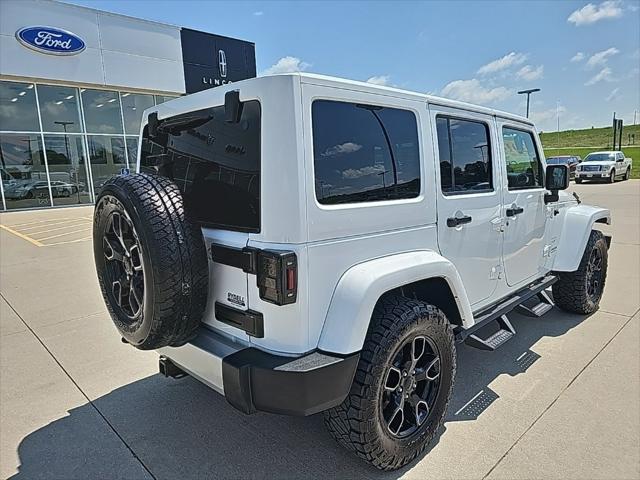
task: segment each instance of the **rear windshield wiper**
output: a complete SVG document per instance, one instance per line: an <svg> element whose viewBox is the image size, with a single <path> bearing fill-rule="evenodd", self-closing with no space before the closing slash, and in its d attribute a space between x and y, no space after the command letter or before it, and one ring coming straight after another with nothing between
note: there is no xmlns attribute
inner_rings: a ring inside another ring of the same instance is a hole
<svg viewBox="0 0 640 480"><path fill-rule="evenodd" d="M199 115L189 114L187 115L182 115L159 121L158 128L158 132L165 133L175 134L189 129L196 128L207 123L214 118L212 115Z"/></svg>
<svg viewBox="0 0 640 480"><path fill-rule="evenodd" d="M148 116L149 132L150 137L154 137L159 133L163 133L176 134L189 129L196 128L207 123L208 122L213 119L213 115L191 114L180 115L162 120L158 120L156 111Z"/></svg>

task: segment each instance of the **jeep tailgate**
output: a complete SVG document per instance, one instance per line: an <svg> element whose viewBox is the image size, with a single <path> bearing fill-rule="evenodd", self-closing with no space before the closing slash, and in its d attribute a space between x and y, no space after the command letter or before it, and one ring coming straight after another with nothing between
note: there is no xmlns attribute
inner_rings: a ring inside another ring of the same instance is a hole
<svg viewBox="0 0 640 480"><path fill-rule="evenodd" d="M239 250L247 246L248 234L244 233L225 230L203 228L209 262L210 276L210 286L207 307L202 322L211 327L228 335L249 342L249 336L242 330L235 326L224 323L215 318L215 306L216 302L235 309L248 310L248 274L238 267L212 261L211 252L211 245L213 244Z"/></svg>

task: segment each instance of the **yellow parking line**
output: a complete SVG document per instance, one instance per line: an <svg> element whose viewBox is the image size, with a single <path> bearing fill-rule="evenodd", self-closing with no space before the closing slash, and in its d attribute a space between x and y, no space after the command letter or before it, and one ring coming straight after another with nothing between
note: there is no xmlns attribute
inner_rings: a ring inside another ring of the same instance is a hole
<svg viewBox="0 0 640 480"><path fill-rule="evenodd" d="M83 232L91 228L92 227L88 227L83 229L69 232L67 232L51 236L42 238L39 238L37 241L41 242L45 240L56 238L77 233Z"/></svg>
<svg viewBox="0 0 640 480"><path fill-rule="evenodd" d="M62 220L73 220L73 218L69 217L60 217L62 218L49 219L41 220L30 222L18 224L14 224L10 226L12 227L22 227L41 223L45 223L53 221Z"/></svg>
<svg viewBox="0 0 640 480"><path fill-rule="evenodd" d="M1 228L31 243L36 246L40 247L44 246L41 242L19 232L14 230L6 225L0 224L0 228Z"/></svg>
<svg viewBox="0 0 640 480"><path fill-rule="evenodd" d="M37 229L39 228L52 226L66 224L70 224L76 222L86 222L86 220L79 218L75 219L69 219L62 221L56 221L54 220L47 223L35 225L20 227L17 225L10 225L14 228L18 228L22 231Z"/></svg>
<svg viewBox="0 0 640 480"><path fill-rule="evenodd" d="M54 246L58 245L75 243L90 240L92 239L92 235L84 238L72 240L45 244L45 246Z"/></svg>
<svg viewBox="0 0 640 480"><path fill-rule="evenodd" d="M38 235L48 233L54 231L83 226L88 224L88 222L84 221L80 223L72 224L68 224L58 227L50 229L37 231L29 232L29 235ZM25 229L19 229L23 232L24 232Z"/></svg>

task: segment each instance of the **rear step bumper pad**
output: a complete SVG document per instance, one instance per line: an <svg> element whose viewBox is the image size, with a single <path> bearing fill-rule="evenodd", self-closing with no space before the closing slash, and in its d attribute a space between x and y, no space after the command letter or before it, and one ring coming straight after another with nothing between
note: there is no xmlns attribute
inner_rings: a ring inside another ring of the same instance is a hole
<svg viewBox="0 0 640 480"><path fill-rule="evenodd" d="M278 356L253 348L246 348L223 359L222 371L225 395L229 403L245 413L252 413L259 411L291 415L311 415L338 405L344 400L350 389L359 359L359 353L345 358L336 357L320 352L314 352L306 356L295 358Z"/></svg>
<svg viewBox="0 0 640 480"><path fill-rule="evenodd" d="M199 335L192 341L180 347L167 347L160 349L159 353L181 369L224 395L229 403L244 413L249 414L261 411L281 414L305 416L314 414L340 404L349 392L359 359L359 353L344 357L318 351L299 357L279 356L237 343L205 327L201 327Z"/></svg>

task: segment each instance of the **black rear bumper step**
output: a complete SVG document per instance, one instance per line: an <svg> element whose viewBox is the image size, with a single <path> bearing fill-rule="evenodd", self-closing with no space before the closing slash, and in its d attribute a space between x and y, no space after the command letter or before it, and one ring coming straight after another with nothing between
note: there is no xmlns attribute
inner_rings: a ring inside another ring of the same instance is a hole
<svg viewBox="0 0 640 480"><path fill-rule="evenodd" d="M308 416L338 405L343 401L350 389L359 360L359 353L344 357L337 357L332 354L316 351L302 357L294 358L274 355L255 348L249 347L223 358L222 369L225 397L229 403L239 410L247 414L263 411L278 414Z"/></svg>
<svg viewBox="0 0 640 480"><path fill-rule="evenodd" d="M513 310L519 305L538 294L555 283L559 278L554 275L549 275L522 289L499 303L482 310L475 315L475 323L467 329L459 329L456 333L456 341L461 342L465 341L468 337L478 330Z"/></svg>

